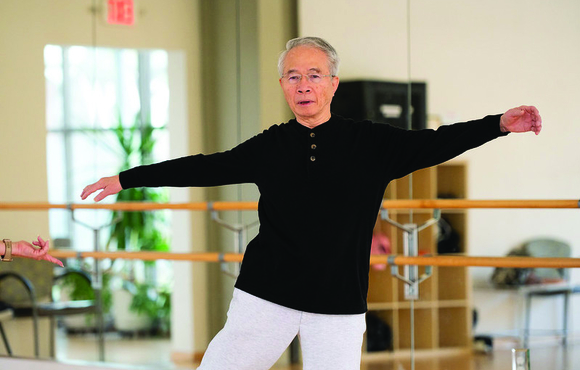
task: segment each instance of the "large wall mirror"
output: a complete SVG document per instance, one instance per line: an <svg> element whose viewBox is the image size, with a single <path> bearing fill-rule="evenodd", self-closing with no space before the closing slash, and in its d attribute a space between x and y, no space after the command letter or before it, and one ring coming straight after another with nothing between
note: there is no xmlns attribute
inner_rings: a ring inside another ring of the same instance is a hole
<svg viewBox="0 0 580 370"><path fill-rule="evenodd" d="M473 150L434 170L414 174L414 197L489 199L538 199L577 198L578 173L568 170L568 158L579 158L575 148L579 133L573 111L567 108L580 98L579 80L574 62L580 59L580 49L570 45L580 37L575 19L579 5L562 2L548 4L496 1L481 3L454 1L368 1L328 5L325 1L300 1L299 24L300 35L321 35L335 44L342 56L341 81L345 87L352 81L376 81L425 83L427 126L431 128L500 113L518 105L536 105L543 117L544 129L540 136L512 134ZM424 308L415 310L417 327L415 344L417 348L452 347L462 343L461 333L468 329L473 334L497 338L496 345L516 346L518 337L525 328L537 334L548 328L544 337L530 337L531 346L552 334L548 329L561 329L563 317L563 297L531 304L531 325L526 326L525 293L520 289L497 289L500 272L491 267L462 269L438 268L433 281L423 283L424 299L433 301ZM478 256L502 256L520 253L555 255L559 245L573 256L578 255L578 213L573 210L526 210L468 210L460 212L443 212L432 243L427 242L433 235L424 230L419 245L423 252L456 253ZM391 300L399 302L402 297L397 295L403 284L398 282L387 294L372 296L379 315L396 330L406 331L407 309L391 310ZM408 197L408 183L402 182L387 195ZM567 272L564 281L578 282L578 271ZM410 344L408 335L398 339L401 349ZM429 216L415 215L415 222L424 222ZM539 323L541 317L551 318L544 324ZM390 229L382 222L381 227L387 234ZM375 273L378 284L381 273ZM573 333L578 327L568 327Z"/></svg>

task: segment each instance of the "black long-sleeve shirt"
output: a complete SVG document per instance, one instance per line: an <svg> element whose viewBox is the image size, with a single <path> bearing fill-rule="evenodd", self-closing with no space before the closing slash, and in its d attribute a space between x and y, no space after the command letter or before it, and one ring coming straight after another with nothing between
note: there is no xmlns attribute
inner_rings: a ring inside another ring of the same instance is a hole
<svg viewBox="0 0 580 370"><path fill-rule="evenodd" d="M248 244L236 287L261 298L296 310L327 314L356 314L365 312L368 287L370 248L373 229L386 187L391 180L402 177L416 170L438 164L505 134L499 128L499 115L486 117L480 120L442 126L436 130L409 131L367 121L357 122L334 115L329 121L310 129L293 120L270 128L228 151L207 155L200 154L131 169L120 174L122 188L149 186L213 186L241 183L256 183L260 192L258 211L260 226L258 235Z"/></svg>

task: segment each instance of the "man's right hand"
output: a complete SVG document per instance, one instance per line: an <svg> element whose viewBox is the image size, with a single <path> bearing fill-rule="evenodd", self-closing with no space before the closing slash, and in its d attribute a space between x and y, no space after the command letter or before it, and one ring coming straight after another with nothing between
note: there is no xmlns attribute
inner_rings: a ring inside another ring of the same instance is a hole
<svg viewBox="0 0 580 370"><path fill-rule="evenodd" d="M123 190L119 179L119 175L115 175L117 176L104 177L99 180L95 183L89 185L84 188L81 197L84 200L90 195L96 191L103 189L94 199L97 202L101 200L110 195L116 194Z"/></svg>

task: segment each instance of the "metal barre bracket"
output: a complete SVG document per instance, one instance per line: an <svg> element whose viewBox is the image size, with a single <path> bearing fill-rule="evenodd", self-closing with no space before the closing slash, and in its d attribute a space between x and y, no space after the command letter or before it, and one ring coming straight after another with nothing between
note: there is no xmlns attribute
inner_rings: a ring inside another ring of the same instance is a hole
<svg viewBox="0 0 580 370"><path fill-rule="evenodd" d="M398 271L398 265L396 265L394 260L398 256L394 255L390 255L387 262L391 268L391 275L411 286L415 284L419 284L431 277L432 273L432 266L425 266L425 273L419 276L418 280L414 281L410 280L404 276L400 275Z"/></svg>
<svg viewBox="0 0 580 370"><path fill-rule="evenodd" d="M406 224L401 224L389 218L387 209L381 209L380 214L382 219L402 230L404 238L404 256L418 256L418 232L419 232L437 223L441 217L441 213L440 209L434 209L434 216L421 225L412 223ZM391 275L405 283L405 299L410 300L415 300L419 299L419 284L429 278L432 274L432 266L426 266L425 273L419 276L418 265L408 265L404 266L404 275L399 275L398 267L394 262L396 256L392 255L388 257L388 263L391 267Z"/></svg>
<svg viewBox="0 0 580 370"><path fill-rule="evenodd" d="M249 229L259 224L259 220L246 225L240 224L230 224L219 217L218 212L214 207L214 202L207 202L207 208L211 215L212 220L216 222L219 225L235 233L234 244L234 251L237 253L243 253L246 242L248 229ZM224 253L219 253L219 260L221 271L225 274L235 279L239 274L240 265L237 264L234 272L230 272L229 264L225 262Z"/></svg>

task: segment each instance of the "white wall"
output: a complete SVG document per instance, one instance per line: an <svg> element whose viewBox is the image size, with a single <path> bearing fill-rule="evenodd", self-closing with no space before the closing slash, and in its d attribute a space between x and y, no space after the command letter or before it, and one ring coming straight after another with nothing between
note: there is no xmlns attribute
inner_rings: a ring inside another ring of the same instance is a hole
<svg viewBox="0 0 580 370"><path fill-rule="evenodd" d="M406 0L375 0L347 1L304 0L299 3L299 35L317 35L328 39L337 49L342 58L341 80L368 78L377 79L426 81L428 86L428 113L439 117L444 123L481 117L487 114L500 113L514 106L525 104L537 105L542 115L545 130L537 138L532 134L512 134L463 155L458 159L468 164L468 197L474 199L580 199L580 150L580 127L575 107L580 100L580 10L580 2L560 0L550 2L521 0L503 1L413 0L408 14ZM544 236L557 237L572 244L574 257L580 256L580 213L576 210L473 210L469 212L468 245L470 255L502 256L526 239ZM477 328L483 331L494 329L493 318L506 310L496 303L479 308L490 316L489 326L485 324ZM487 282L493 269L471 269L475 282ZM476 290L473 301L484 304L489 301L478 299ZM573 280L580 280L579 271L573 271ZM408 37L411 43L409 60Z"/></svg>

